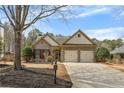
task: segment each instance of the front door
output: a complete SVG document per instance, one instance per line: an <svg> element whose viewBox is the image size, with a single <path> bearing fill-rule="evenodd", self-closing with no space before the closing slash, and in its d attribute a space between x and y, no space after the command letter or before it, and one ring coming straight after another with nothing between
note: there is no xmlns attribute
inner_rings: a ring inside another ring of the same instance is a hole
<svg viewBox="0 0 124 93"><path fill-rule="evenodd" d="M60 61L60 51L58 50L56 51L54 51L54 59Z"/></svg>
<svg viewBox="0 0 124 93"><path fill-rule="evenodd" d="M40 57L41 59L45 59L45 50L41 49L40 52Z"/></svg>
<svg viewBox="0 0 124 93"><path fill-rule="evenodd" d="M40 58L40 50L39 49L35 49L35 58Z"/></svg>

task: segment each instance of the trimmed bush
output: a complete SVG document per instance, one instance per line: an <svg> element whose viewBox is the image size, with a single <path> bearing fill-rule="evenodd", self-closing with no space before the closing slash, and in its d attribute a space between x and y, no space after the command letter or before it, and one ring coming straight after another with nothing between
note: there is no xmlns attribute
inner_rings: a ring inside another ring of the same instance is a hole
<svg viewBox="0 0 124 93"><path fill-rule="evenodd" d="M32 48L28 46L27 46L23 48L22 47L21 54L23 58L24 58L26 62L29 62L32 57Z"/></svg>
<svg viewBox="0 0 124 93"><path fill-rule="evenodd" d="M47 62L53 63L53 56L49 55L47 58Z"/></svg>
<svg viewBox="0 0 124 93"><path fill-rule="evenodd" d="M96 57L97 61L100 61L105 62L106 60L106 58L110 58L110 54L107 48L101 47L103 48L98 48L96 52Z"/></svg>

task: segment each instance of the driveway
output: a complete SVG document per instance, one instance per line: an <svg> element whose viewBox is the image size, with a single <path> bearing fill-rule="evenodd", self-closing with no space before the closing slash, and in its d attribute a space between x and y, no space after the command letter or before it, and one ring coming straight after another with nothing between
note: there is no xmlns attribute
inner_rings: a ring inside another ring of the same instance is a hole
<svg viewBox="0 0 124 93"><path fill-rule="evenodd" d="M124 88L124 72L122 72L118 70L117 70L105 65L97 63L64 63L65 66L68 72L73 83L73 86L71 87L78 88Z"/></svg>

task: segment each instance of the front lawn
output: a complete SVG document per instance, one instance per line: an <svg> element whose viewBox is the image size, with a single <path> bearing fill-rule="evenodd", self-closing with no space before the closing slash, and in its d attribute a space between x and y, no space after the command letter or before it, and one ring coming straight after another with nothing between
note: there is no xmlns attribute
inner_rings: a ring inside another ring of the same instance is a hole
<svg viewBox="0 0 124 93"><path fill-rule="evenodd" d="M1 75L0 78L0 87L8 87L23 88L69 88L73 85L72 84L71 80L63 64L59 64L58 66L57 77L57 84L54 84L53 77L54 73L53 75L53 69L52 71L51 67L49 68L50 65L48 64L48 68L46 65L45 63L45 65L47 68L41 67L42 68L38 67L39 68L32 67L28 67L28 65L26 65L26 68L24 70L20 71L15 71L11 70L11 71L4 75ZM42 66L42 64L38 64L41 66Z"/></svg>

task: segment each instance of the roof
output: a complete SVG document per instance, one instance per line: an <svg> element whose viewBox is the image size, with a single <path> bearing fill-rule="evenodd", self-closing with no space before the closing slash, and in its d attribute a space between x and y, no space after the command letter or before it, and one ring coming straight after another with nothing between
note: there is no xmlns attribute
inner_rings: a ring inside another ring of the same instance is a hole
<svg viewBox="0 0 124 93"><path fill-rule="evenodd" d="M54 36L50 35L47 33L43 36L38 36L35 42L35 43L39 41L41 38L46 38L44 37L48 36L54 41L60 45L63 45L64 44L69 40L77 33L79 32L88 39L91 43L95 45L90 38L86 35L80 30L79 30L71 36Z"/></svg>
<svg viewBox="0 0 124 93"><path fill-rule="evenodd" d="M70 36L60 36L62 37L57 36L53 36L53 37L58 43L62 45L69 37Z"/></svg>
<svg viewBox="0 0 124 93"><path fill-rule="evenodd" d="M59 44L53 37L53 36L48 34L47 32L43 37L44 39L48 36L52 41L48 40L48 37L47 40L52 46L58 46ZM57 45L54 45L55 43ZM54 44L53 43L54 41Z"/></svg>
<svg viewBox="0 0 124 93"><path fill-rule="evenodd" d="M40 42L40 40L46 41L44 42L46 43L50 46L51 46L44 38L43 40L43 36L38 36L36 40L36 41L31 45L34 46L38 43Z"/></svg>
<svg viewBox="0 0 124 93"><path fill-rule="evenodd" d="M38 42L43 36L38 36L35 41L34 43Z"/></svg>
<svg viewBox="0 0 124 93"><path fill-rule="evenodd" d="M120 53L124 53L124 45L123 45L119 47L114 49L114 50L109 53L113 54Z"/></svg>

